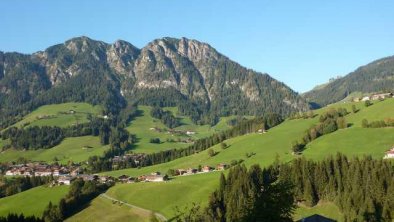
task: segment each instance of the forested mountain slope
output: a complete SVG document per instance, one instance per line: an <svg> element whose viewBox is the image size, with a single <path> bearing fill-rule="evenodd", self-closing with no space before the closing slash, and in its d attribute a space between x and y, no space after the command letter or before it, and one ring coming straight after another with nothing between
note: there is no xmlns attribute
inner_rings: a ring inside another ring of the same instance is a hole
<svg viewBox="0 0 394 222"><path fill-rule="evenodd" d="M394 56L391 56L377 60L371 63L361 67L350 73L344 77L336 79L326 84L319 86L304 94L303 95L308 101L323 106L339 101L347 97L349 94L357 92L365 93L384 92L390 92L394 91Z"/></svg>
<svg viewBox="0 0 394 222"><path fill-rule="evenodd" d="M295 111L303 111L308 108L305 102L299 95L284 84L267 75L245 68L221 54L209 45L195 40L167 38L159 39L153 41L143 48L139 49L127 42L119 40L112 44L97 41L84 37L78 37L48 48L44 51L37 52L30 55L0 52L0 127L4 127L13 123L32 110L42 105L55 103L72 102L87 102L94 105L99 104L103 105L105 113L115 114L125 106L127 100L148 105L171 106L178 106L181 113L191 116L194 121L214 122L217 116L236 114L246 114L253 115L268 112L274 112L286 115Z"/></svg>

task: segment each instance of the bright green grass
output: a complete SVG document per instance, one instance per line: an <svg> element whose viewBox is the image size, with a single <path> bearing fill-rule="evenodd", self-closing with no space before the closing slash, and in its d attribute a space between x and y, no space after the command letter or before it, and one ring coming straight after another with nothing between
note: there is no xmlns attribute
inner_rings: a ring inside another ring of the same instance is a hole
<svg viewBox="0 0 394 222"><path fill-rule="evenodd" d="M343 129L319 138L308 144L304 153L305 156L312 159L322 159L328 155L340 152L348 156L352 156L357 155L357 156L370 155L376 158L382 158L384 155L386 150L390 149L394 143L394 128L373 128L375 129L368 128L352 127L354 128Z"/></svg>
<svg viewBox="0 0 394 222"><path fill-rule="evenodd" d="M151 107L147 106L138 106L138 109L141 113L141 115L135 118L126 129L133 134L135 134L138 140L135 147L136 147L135 152L145 153L149 153L176 148L186 147L191 143L167 142L167 139L171 139L176 140L179 138L188 138L184 136L179 136L168 134L164 132L158 132L150 129L153 128L168 129L159 119L152 118L150 114ZM196 132L196 134L190 136L195 139L206 137L216 132L229 128L227 122L231 117L223 117L217 125L212 127L208 125L202 125L204 126L197 125L192 122L189 117L181 116L177 115L177 107L168 107L163 108L172 112L174 116L180 119L182 125L174 129L177 130L187 131L187 130ZM161 142L160 144L156 144L150 143L150 138L160 138Z"/></svg>
<svg viewBox="0 0 394 222"><path fill-rule="evenodd" d="M65 127L70 126L74 124L88 122L87 116L90 112L94 117L101 113L101 109L100 106L93 106L87 103L63 103L61 104L46 105L40 107L31 113L26 116L22 120L17 123L13 125L18 127L30 122L29 126L52 126ZM61 112L68 112L73 109L76 113L74 114L61 114ZM38 120L39 116L45 116L43 115L52 116L51 118L45 119L39 119Z"/></svg>
<svg viewBox="0 0 394 222"><path fill-rule="evenodd" d="M212 173L201 174L190 176L185 176L177 177L167 182L124 184L117 185L109 189L106 193L110 196L123 201L134 204L143 208L150 209L161 213L169 219L175 215L175 207L178 206L182 209L193 202L199 203L203 206L207 204L208 198L213 188L218 186L219 182L218 178L220 174L217 171Z"/></svg>
<svg viewBox="0 0 394 222"><path fill-rule="evenodd" d="M290 154L290 145L292 141L300 139L306 129L312 125L317 123L319 116L311 119L288 120L278 126L271 129L265 134L251 134L238 137L227 140L226 143L231 146L224 150L220 149L218 144L212 148L219 153L213 157L209 157L206 151L193 155L162 164L138 169L128 169L104 173L108 175L118 176L122 174L126 174L136 176L152 172L159 171L165 173L169 169L196 167L199 165L209 165L214 166L219 163L224 162L228 163L232 160L245 159L244 163L248 166L257 163L263 166L267 166L273 162L277 155L281 161L289 161L295 157ZM356 103L360 111L355 114L351 113L346 117L349 123L355 123L352 127L323 136L309 144L304 152L305 157L316 159L321 159L330 154L335 154L339 151L351 156L368 154L381 159L389 145L394 143L393 132L393 128L379 129L364 129L358 126L356 122L365 117L379 119L387 117L394 116L391 111L394 105L394 99L389 99L382 102L376 101L374 105L367 108L361 103ZM110 193L119 197L126 196L131 203L143 206L160 212L166 215L173 215L169 209L175 205L180 206L189 203L200 201L202 197L189 196L188 192L182 191L181 187L174 187L174 190L166 190L162 193L156 193L156 187L160 184L154 184L147 186L143 183L132 185L118 185L111 189L118 191ZM203 174L196 176L189 176L187 180L181 180L184 187L189 187L195 184L203 184L206 193L208 194L214 190L217 185L211 182L219 181L218 174ZM305 216L309 216L312 211L321 212L330 211L333 206L320 206L310 209L298 210L296 215ZM315 111L315 113L321 113L332 107L334 108L343 107L350 111L353 103L340 103ZM176 201L180 204L171 204L172 199L165 197L163 200L160 195L175 195L180 195ZM245 153L253 152L257 154L250 158L246 158ZM137 187L144 190L140 193L132 191ZM332 218L339 218L340 214L334 214L334 216L328 215ZM151 196L153 193L157 195L157 199L153 200ZM214 185L208 189L207 187L212 183ZM333 212L339 212L337 209Z"/></svg>
<svg viewBox="0 0 394 222"><path fill-rule="evenodd" d="M212 157L208 155L207 150L201 152L197 154L178 159L167 163L146 167L139 169L134 168L108 172L103 174L117 176L127 174L136 176L157 171L165 173L169 169L196 167L199 165L208 165L215 166L220 163L230 163L231 160L245 159L245 164L249 166L256 163L266 166L272 163L277 155L284 161L289 161L292 157L290 150L290 146L292 141L297 139L302 136L304 130L317 120L310 119L306 120L295 120L287 121L280 125L271 129L265 134L255 134L255 133L230 139L224 142L230 147L224 150L220 148L220 144L212 147L218 154ZM257 154L249 158L246 158L246 153L253 152Z"/></svg>
<svg viewBox="0 0 394 222"><path fill-rule="evenodd" d="M43 212L50 201L55 204L56 204L65 196L68 191L68 186L58 186L50 188L48 187L41 186L39 187L33 188L23 192L7 197L0 199L0 216L5 216L11 213L16 213L18 214L23 213L25 216L30 215L41 217Z"/></svg>
<svg viewBox="0 0 394 222"><path fill-rule="evenodd" d="M319 202L316 206L310 208L308 207L298 207L295 212L293 218L295 221L312 215L317 214L324 216L328 218L333 219L339 222L343 222L344 221L343 216L340 212L339 208L334 204L329 202L325 202L323 203Z"/></svg>
<svg viewBox="0 0 394 222"><path fill-rule="evenodd" d="M76 222L97 221L114 222L118 221L139 222L148 222L151 215L144 212L141 212L137 210L124 205L113 204L111 200L106 199L99 196L92 201L87 208L80 212L65 220L67 222Z"/></svg>
<svg viewBox="0 0 394 222"><path fill-rule="evenodd" d="M96 155L100 155L109 147L101 145L98 137L88 136L84 136L82 137L75 137L67 138L58 145L54 147L49 149L29 150L25 151L21 151L10 149L0 153L0 162L5 162L14 161L21 157L31 160L36 161L40 161L53 162L56 156L57 160L62 163L66 163L69 161L78 162L85 161L91 156ZM87 148L84 146L89 146L92 148Z"/></svg>

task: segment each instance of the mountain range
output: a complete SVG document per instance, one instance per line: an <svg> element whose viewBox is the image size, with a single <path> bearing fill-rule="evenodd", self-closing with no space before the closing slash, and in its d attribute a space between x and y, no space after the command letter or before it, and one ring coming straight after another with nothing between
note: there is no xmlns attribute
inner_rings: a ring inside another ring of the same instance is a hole
<svg viewBox="0 0 394 222"><path fill-rule="evenodd" d="M258 72L245 68L221 54L208 44L189 39L164 38L155 40L140 49L125 41L119 40L112 44L93 40L87 37L78 37L29 55L14 52L10 53L0 52L0 93L1 127L9 125L25 114L41 105L66 102L86 102L103 105L105 113L115 113L125 107L126 102L132 102L149 105L168 106L178 106L181 113L191 116L194 121L211 121L216 116L235 114L244 115L258 115L274 112L285 116L292 112L308 110L308 105L302 97L283 83L276 80L267 74Z"/></svg>

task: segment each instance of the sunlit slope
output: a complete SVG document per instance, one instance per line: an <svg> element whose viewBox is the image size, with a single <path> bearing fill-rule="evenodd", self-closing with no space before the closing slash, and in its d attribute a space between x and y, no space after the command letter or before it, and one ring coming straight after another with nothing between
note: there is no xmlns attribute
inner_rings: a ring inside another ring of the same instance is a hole
<svg viewBox="0 0 394 222"><path fill-rule="evenodd" d="M29 114L23 117L23 119L15 124L13 125L17 127L26 126L52 126L65 127L80 123L88 122L87 116L90 114L93 116L101 115L101 106L93 106L87 103L63 103L61 104L46 105L40 107Z"/></svg>
<svg viewBox="0 0 394 222"><path fill-rule="evenodd" d="M0 162L6 162L15 161L20 158L24 158L29 160L38 161L44 161L49 162L58 161L62 163L66 163L70 161L77 162L87 161L89 157L95 155L100 155L110 146L105 146L101 145L98 137L88 136L84 136L82 137L73 137L64 139L60 144L52 148L47 149L29 150L24 151L12 149L8 149L0 153Z"/></svg>
<svg viewBox="0 0 394 222"><path fill-rule="evenodd" d="M84 210L76 214L65 220L67 222L77 222L96 221L115 222L119 221L138 222L148 222L151 215L145 212L141 212L137 210L121 204L117 203L113 203L111 200L105 199L99 196L94 199Z"/></svg>
<svg viewBox="0 0 394 222"><path fill-rule="evenodd" d="M56 186L51 188L49 187L41 186L39 187L33 188L23 192L7 197L0 199L0 216L5 216L11 213L15 213L19 214L22 213L26 216L35 215L33 216L41 217L43 212L50 201L55 204L56 204L65 196L68 191L69 186Z"/></svg>

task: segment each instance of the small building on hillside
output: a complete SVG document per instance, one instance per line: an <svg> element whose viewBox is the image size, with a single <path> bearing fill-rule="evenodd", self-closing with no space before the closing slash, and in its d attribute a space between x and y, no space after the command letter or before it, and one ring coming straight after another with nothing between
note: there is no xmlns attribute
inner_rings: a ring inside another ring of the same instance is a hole
<svg viewBox="0 0 394 222"><path fill-rule="evenodd" d="M391 93L381 93L379 94L375 94L371 96L371 99L374 100L389 98L393 97L393 94Z"/></svg>
<svg viewBox="0 0 394 222"><path fill-rule="evenodd" d="M219 170L224 170L228 168L228 165L224 163L221 163L217 165L216 169Z"/></svg>
<svg viewBox="0 0 394 222"><path fill-rule="evenodd" d="M167 176L157 175L148 175L145 177L145 181L148 182L162 182L168 180L168 177Z"/></svg>
<svg viewBox="0 0 394 222"><path fill-rule="evenodd" d="M194 174L198 172L198 169L193 168L189 168L188 170L187 168L187 174Z"/></svg>
<svg viewBox="0 0 394 222"><path fill-rule="evenodd" d="M393 146L390 150L386 151L386 156L385 154L384 159L390 159L394 158L394 148Z"/></svg>
<svg viewBox="0 0 394 222"><path fill-rule="evenodd" d="M317 214L313 214L315 215L312 215L308 217L306 217L296 221L297 222L336 222L336 220L331 219Z"/></svg>
<svg viewBox="0 0 394 222"><path fill-rule="evenodd" d="M192 131L186 131L187 136L188 135L193 135L197 133L193 131Z"/></svg>
<svg viewBox="0 0 394 222"><path fill-rule="evenodd" d="M176 175L183 175L187 173L187 170L183 169L177 169L176 171Z"/></svg>
<svg viewBox="0 0 394 222"><path fill-rule="evenodd" d="M202 168L202 172L209 172L213 170L213 168L209 166L205 166Z"/></svg>
<svg viewBox="0 0 394 222"><path fill-rule="evenodd" d="M127 183L130 177L126 175L122 175L118 177L118 180L123 183Z"/></svg>
<svg viewBox="0 0 394 222"><path fill-rule="evenodd" d="M361 101L366 101L370 100L370 97L368 96L366 96L362 98Z"/></svg>
<svg viewBox="0 0 394 222"><path fill-rule="evenodd" d="M58 179L58 183L61 185L70 185L73 178L70 176L60 176Z"/></svg>

